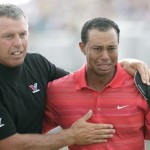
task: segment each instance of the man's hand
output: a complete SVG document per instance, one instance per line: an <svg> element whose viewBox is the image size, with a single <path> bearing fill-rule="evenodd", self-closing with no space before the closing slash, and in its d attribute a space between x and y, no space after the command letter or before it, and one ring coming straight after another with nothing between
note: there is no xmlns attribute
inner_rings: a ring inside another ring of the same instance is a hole
<svg viewBox="0 0 150 150"><path fill-rule="evenodd" d="M112 125L108 124L97 124L85 122L92 116L92 112L91 110L81 118L74 123L71 127L72 130L73 128L74 141L75 139L74 144L81 145L83 145L95 143L102 143L107 142L107 139L112 138L114 133L115 133L115 130L114 130Z"/></svg>
<svg viewBox="0 0 150 150"><path fill-rule="evenodd" d="M136 71L138 70L140 74L142 81L144 84L150 85L150 72L149 68L146 63L145 63L142 61L136 59L132 59L128 58L129 59L124 59L120 61L121 66L130 74L133 76L134 76Z"/></svg>

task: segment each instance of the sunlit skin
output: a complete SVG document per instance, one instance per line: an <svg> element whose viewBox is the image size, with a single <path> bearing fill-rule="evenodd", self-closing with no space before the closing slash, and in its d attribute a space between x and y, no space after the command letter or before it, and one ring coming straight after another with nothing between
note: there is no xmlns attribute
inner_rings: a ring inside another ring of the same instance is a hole
<svg viewBox="0 0 150 150"><path fill-rule="evenodd" d="M111 81L116 71L116 67L115 67L118 61L118 37L116 31L113 29L109 29L109 30L104 32L100 31L97 29L93 29L88 32L88 40L86 44L84 45L81 41L79 44L81 50L84 54L86 57L87 62L86 75L87 82L90 87L94 89L99 91Z"/></svg>
<svg viewBox="0 0 150 150"><path fill-rule="evenodd" d="M26 55L28 44L28 24L24 17L20 17L20 18L16 20L6 17L0 17L0 64L11 67L15 67L21 65L23 62Z"/></svg>

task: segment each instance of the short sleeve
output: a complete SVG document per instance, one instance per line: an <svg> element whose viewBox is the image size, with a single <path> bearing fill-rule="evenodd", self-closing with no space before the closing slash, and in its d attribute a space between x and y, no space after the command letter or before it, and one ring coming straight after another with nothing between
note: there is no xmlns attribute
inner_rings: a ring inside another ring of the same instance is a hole
<svg viewBox="0 0 150 150"><path fill-rule="evenodd" d="M48 97L46 98L45 111L44 118L42 128L42 133L45 133L50 132L48 131L58 126L58 124L56 122L56 118L54 114L56 113L54 111L51 107L51 105L49 99L48 101ZM48 91L48 88L47 89Z"/></svg>
<svg viewBox="0 0 150 150"><path fill-rule="evenodd" d="M0 101L0 139L3 139L12 135L16 133L16 128L14 123L11 117L11 116L3 104L1 100Z"/></svg>
<svg viewBox="0 0 150 150"><path fill-rule="evenodd" d="M65 69L60 68L56 66L45 58L45 57L39 54L32 54L34 55L30 55L34 57L31 57L33 58L27 61L31 61L32 59L32 64L33 63L38 67L35 69L39 69L40 73L42 69L42 71L44 74L42 75L48 76L48 81L52 81L59 78L69 74L69 72L64 70Z"/></svg>

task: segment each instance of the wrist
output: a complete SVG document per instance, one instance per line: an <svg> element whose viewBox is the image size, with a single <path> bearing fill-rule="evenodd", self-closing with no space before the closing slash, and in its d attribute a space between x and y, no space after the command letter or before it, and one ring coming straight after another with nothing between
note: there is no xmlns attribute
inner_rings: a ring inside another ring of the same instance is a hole
<svg viewBox="0 0 150 150"><path fill-rule="evenodd" d="M62 132L65 132L63 133L65 137L64 140L65 138L65 143L67 140L67 145L70 146L68 145L72 145L76 143L75 141L76 141L74 132L72 128L68 128L70 129L66 129Z"/></svg>

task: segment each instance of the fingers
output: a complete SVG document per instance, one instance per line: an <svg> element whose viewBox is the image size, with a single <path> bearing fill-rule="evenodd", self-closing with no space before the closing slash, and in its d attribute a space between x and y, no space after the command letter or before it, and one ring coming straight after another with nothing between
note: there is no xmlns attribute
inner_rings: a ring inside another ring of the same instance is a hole
<svg viewBox="0 0 150 150"><path fill-rule="evenodd" d="M79 128L77 127L84 126L86 122L88 124L86 121L92 116L92 110L89 110L87 113L75 122L72 124L72 127Z"/></svg>
<svg viewBox="0 0 150 150"><path fill-rule="evenodd" d="M109 141L107 140L112 138L114 134L105 134L101 135L102 134L95 136L96 137L91 140L93 144L94 143L103 143Z"/></svg>
<svg viewBox="0 0 150 150"><path fill-rule="evenodd" d="M94 140L90 143L92 144L101 143L105 143L109 140L105 139L97 139L95 140Z"/></svg>
<svg viewBox="0 0 150 150"><path fill-rule="evenodd" d="M109 139L113 138L114 134L105 134L101 135L101 134L94 137L96 138L91 139L91 142L90 140L91 144L94 143L106 143Z"/></svg>
<svg viewBox="0 0 150 150"><path fill-rule="evenodd" d="M145 84L150 85L150 71L147 65L145 64L141 65L140 63L138 68L137 66L137 68L140 74L142 82Z"/></svg>
<svg viewBox="0 0 150 150"><path fill-rule="evenodd" d="M93 126L93 128L97 130L102 129L113 129L113 125L109 124L98 124L90 123L91 126Z"/></svg>
<svg viewBox="0 0 150 150"><path fill-rule="evenodd" d="M98 129L100 130L96 130L94 131L95 137L96 138L101 139L105 139L112 138L115 133L115 130L113 129Z"/></svg>
<svg viewBox="0 0 150 150"><path fill-rule="evenodd" d="M108 141L108 139L112 138L115 132L113 129L102 129L96 130L98 129L94 130L96 129L89 127L84 126L86 127L76 128L74 128L75 144L80 145L90 144L95 143L103 143Z"/></svg>
<svg viewBox="0 0 150 150"><path fill-rule="evenodd" d="M99 135L100 134L101 135L110 134L114 134L115 133L115 129L111 129L107 128L109 129L95 129L95 132Z"/></svg>
<svg viewBox="0 0 150 150"><path fill-rule="evenodd" d="M91 138L92 136L91 141L92 143L96 142L97 143L103 143L108 141L108 139L113 138L114 134L115 134L115 130L113 129L103 129L95 130L95 128L93 134L90 135L92 135Z"/></svg>
<svg viewBox="0 0 150 150"><path fill-rule="evenodd" d="M89 110L83 117L78 120L87 121L92 115L92 110Z"/></svg>
<svg viewBox="0 0 150 150"><path fill-rule="evenodd" d="M139 73L141 77L142 82L145 84L150 85L150 71L147 65L148 64L143 63L145 62L139 61L141 62L138 62L132 65L132 66L135 71L138 70Z"/></svg>
<svg viewBox="0 0 150 150"><path fill-rule="evenodd" d="M133 76L134 76L136 71L137 71L139 72L143 83L149 85L150 85L150 70L146 63L143 62L143 61L135 59L133 59L127 58L129 59L125 59L120 62L121 66L130 74Z"/></svg>
<svg viewBox="0 0 150 150"><path fill-rule="evenodd" d="M99 137L100 135L100 138L106 138L104 139L111 138L112 138L115 132L116 132L115 129L114 130L112 125L103 124L99 124L98 123L99 127L98 126L94 127L94 134L98 136Z"/></svg>

